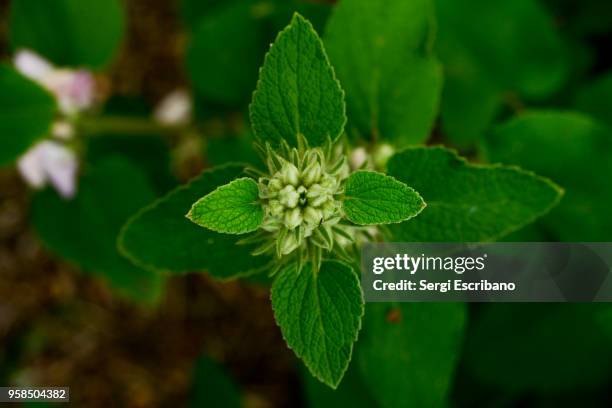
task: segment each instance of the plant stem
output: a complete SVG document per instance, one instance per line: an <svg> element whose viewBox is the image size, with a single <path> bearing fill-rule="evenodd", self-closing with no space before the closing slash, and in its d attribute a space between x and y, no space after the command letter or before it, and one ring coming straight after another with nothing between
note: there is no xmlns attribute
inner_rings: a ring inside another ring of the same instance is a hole
<svg viewBox="0 0 612 408"><path fill-rule="evenodd" d="M98 117L83 117L78 119L78 126L83 134L92 135L94 136L108 134L118 134L143 136L156 135L172 136L184 130L185 126L171 126L159 124L148 118L128 116L102 116Z"/></svg>

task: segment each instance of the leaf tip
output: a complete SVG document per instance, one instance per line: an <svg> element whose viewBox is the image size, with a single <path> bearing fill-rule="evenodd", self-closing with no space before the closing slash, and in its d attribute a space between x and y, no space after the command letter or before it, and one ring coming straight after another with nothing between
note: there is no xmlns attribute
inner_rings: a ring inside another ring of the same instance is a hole
<svg viewBox="0 0 612 408"><path fill-rule="evenodd" d="M303 23L308 23L308 20L298 12L296 11L295 10L292 16L291 23L289 24L293 24L294 22Z"/></svg>
<svg viewBox="0 0 612 408"><path fill-rule="evenodd" d="M186 218L192 222L196 223L195 219L194 218L194 207L197 202L193 204L189 210L184 216Z"/></svg>

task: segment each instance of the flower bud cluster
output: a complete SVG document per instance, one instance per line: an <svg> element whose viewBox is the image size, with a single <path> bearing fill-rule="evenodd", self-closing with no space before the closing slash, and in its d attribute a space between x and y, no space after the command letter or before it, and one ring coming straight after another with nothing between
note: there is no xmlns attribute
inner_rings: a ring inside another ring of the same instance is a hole
<svg viewBox="0 0 612 408"><path fill-rule="evenodd" d="M348 176L349 169L346 159L343 155L334 155L331 148L295 149L285 148L284 154L275 152L268 148L268 165L271 176L259 178L259 194L265 208L265 217L262 229L276 238L276 252L279 257L289 254L301 247L307 247L312 244L316 247L331 250L335 233L342 216L342 207L339 197L343 192L344 181Z"/></svg>

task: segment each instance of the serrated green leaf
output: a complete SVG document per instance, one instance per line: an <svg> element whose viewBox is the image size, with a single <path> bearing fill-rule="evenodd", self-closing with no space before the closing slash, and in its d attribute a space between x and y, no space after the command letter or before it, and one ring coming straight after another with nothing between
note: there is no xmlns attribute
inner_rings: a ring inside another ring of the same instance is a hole
<svg viewBox="0 0 612 408"><path fill-rule="evenodd" d="M321 145L329 139L335 141L343 131L346 120L343 92L330 64L320 39L310 23L298 14L295 14L289 26L280 33L266 56L250 109L251 121L255 135L259 140L277 144L284 139L297 146L298 135L303 134L311 146Z"/></svg>
<svg viewBox="0 0 612 408"><path fill-rule="evenodd" d="M124 17L123 7L119 0L56 0L52 1L42 0L13 0L11 4L9 28L12 48L29 48L34 50L59 65L76 66L84 65L93 68L101 68L108 64L116 52L124 33Z"/></svg>
<svg viewBox="0 0 612 408"><path fill-rule="evenodd" d="M343 203L346 216L351 222L361 225L371 225L395 223L404 221L417 215L426 205L422 198L415 190L391 177L380 173L368 171L353 172L346 182L345 189L345 197Z"/></svg>
<svg viewBox="0 0 612 408"><path fill-rule="evenodd" d="M612 70L596 79L579 90L574 103L576 109L590 115L594 118L608 124L608 126L612 126L612 118L610 114L612 111Z"/></svg>
<svg viewBox="0 0 612 408"><path fill-rule="evenodd" d="M559 88L567 78L569 69L567 52L553 24L553 18L547 14L543 7L534 0L519 0L497 4L484 0L435 0L438 19L438 30L436 49L445 69L445 84L442 99L442 125L446 135L458 146L468 146L480 137L500 111L504 103L519 104L520 98L544 98Z"/></svg>
<svg viewBox="0 0 612 408"><path fill-rule="evenodd" d="M4 64L0 64L0 166L8 164L15 160L19 155L23 153L39 138L43 137L48 132L55 114L56 106L53 97L35 83L17 73L14 69Z"/></svg>
<svg viewBox="0 0 612 408"><path fill-rule="evenodd" d="M391 158L388 165L390 175L416 189L427 203L427 207L415 219L396 225L391 225L390 230L395 241L422 242L430 241L451 242L475 242L496 240L530 223L547 212L558 203L563 191L549 180L515 167L475 165L469 163L452 151L440 147L426 148L408 148Z"/></svg>
<svg viewBox="0 0 612 408"><path fill-rule="evenodd" d="M310 264L306 264L299 272L293 264L281 271L272 286L271 299L276 320L288 345L303 361L313 375L332 388L337 388L350 362L353 346L360 328L364 305L362 292L357 275L348 265L335 261L327 261L322 264L318 274L314 273Z"/></svg>
<svg viewBox="0 0 612 408"><path fill-rule="evenodd" d="M193 377L193 381L189 403L189 407L195 408L210 407L240 408L240 402L241 396L240 389L234 380L226 370L221 366L207 357L200 357L196 362Z"/></svg>
<svg viewBox="0 0 612 408"><path fill-rule="evenodd" d="M442 68L428 48L433 32L433 8L431 0L399 1L343 0L336 7L328 24L325 41L332 63L345 90L350 121L350 125L366 138L381 138L402 145L422 143L428 138L437 114L442 84Z"/></svg>
<svg viewBox="0 0 612 408"><path fill-rule="evenodd" d="M217 232L232 234L242 234L254 231L262 224L264 215L263 207L258 201L259 195L258 184L251 178L240 178L218 188L194 203L187 216L194 223Z"/></svg>
<svg viewBox="0 0 612 408"><path fill-rule="evenodd" d="M195 201L220 186L228 183L243 174L244 165L229 164L205 172L187 184L179 187L162 198L145 207L130 219L123 229L119 239L119 246L122 253L134 262L147 268L179 273L198 271L207 271L214 277L226 279L244 275L259 269L269 262L269 258L262 256L254 257L249 254L257 247L253 245L236 245L239 237L232 235L218 233L199 226L188 220L185 216Z"/></svg>
<svg viewBox="0 0 612 408"><path fill-rule="evenodd" d="M371 393L382 407L441 407L446 405L446 399L453 381L455 367L458 362L462 344L467 314L466 305L459 303L414 303L410 304L368 304L364 320L363 334L356 350L356 359L360 367L364 382Z"/></svg>
<svg viewBox="0 0 612 408"><path fill-rule="evenodd" d="M304 386L306 401L308 402L307 406L314 408L336 408L345 406L353 408L370 408L378 406L368 391L365 385L357 364L351 364L337 389L332 389L322 383L315 378L305 369L301 369L302 382ZM356 347L360 347L358 342Z"/></svg>
<svg viewBox="0 0 612 408"><path fill-rule="evenodd" d="M548 393L556 391L566 393L574 389L592 389L607 384L612 363L612 351L609 338L596 323L596 313L610 306L602 304L490 304L483 308L472 324L466 340L464 360L467 372L481 383L512 392L540 391Z"/></svg>
<svg viewBox="0 0 612 408"><path fill-rule="evenodd" d="M154 198L152 187L145 174L135 165L120 156L115 156L90 164L80 181L76 198L70 201L63 200L53 191L49 189L35 195L32 204L32 220L35 230L47 247L60 256L81 266L85 272L92 273L105 279L111 287L123 295L142 302L151 303L159 299L163 288L164 278L159 274L136 267L119 255L116 246L116 238L122 225L133 212Z"/></svg>
<svg viewBox="0 0 612 408"><path fill-rule="evenodd" d="M610 176L612 172L612 130L586 116L572 112L534 111L507 122L492 130L486 140L485 146L486 154L491 161L518 165L551 178L565 189L566 193L558 207L542 220L543 225L559 239L567 241L609 241L612 237L612 219L609 214L612 203L612 190L610 190Z"/></svg>

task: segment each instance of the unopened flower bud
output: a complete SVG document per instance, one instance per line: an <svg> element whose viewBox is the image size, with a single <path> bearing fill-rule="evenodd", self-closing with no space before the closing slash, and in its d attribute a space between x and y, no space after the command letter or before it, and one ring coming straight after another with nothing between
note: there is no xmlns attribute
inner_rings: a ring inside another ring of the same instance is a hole
<svg viewBox="0 0 612 408"><path fill-rule="evenodd" d="M268 184L268 188L270 193L277 193L283 188L283 184L281 180L277 178L272 178Z"/></svg>
<svg viewBox="0 0 612 408"><path fill-rule="evenodd" d="M282 243L281 244L281 253L282 255L286 255L290 253L298 247L300 243L297 238L296 234L292 233L288 233L284 238Z"/></svg>
<svg viewBox="0 0 612 408"><path fill-rule="evenodd" d="M299 171L296 166L291 163L285 163L281 170L281 175L282 181L286 184L290 184L294 186L298 186L299 180Z"/></svg>
<svg viewBox="0 0 612 408"><path fill-rule="evenodd" d="M284 221L287 228L291 230L295 228L301 224L303 219L302 216L301 209L299 208L295 208L293 209L285 212L285 219Z"/></svg>
<svg viewBox="0 0 612 408"><path fill-rule="evenodd" d="M322 188L327 190L330 191L334 191L336 188L336 182L332 177L326 176L324 177L323 177L319 184L320 184Z"/></svg>
<svg viewBox="0 0 612 408"><path fill-rule="evenodd" d="M299 199L299 194L292 185L288 185L280 191L278 196L279 198L279 202L284 206L288 208L293 208L297 206Z"/></svg>
<svg viewBox="0 0 612 408"><path fill-rule="evenodd" d="M322 171L320 164L318 162L314 161L305 169L303 173L302 180L303 185L307 186L307 187L319 181L321 177Z"/></svg>
<svg viewBox="0 0 612 408"><path fill-rule="evenodd" d="M362 167L366 162L368 158L367 152L365 148L361 147L358 147L351 152L350 159L350 165L352 169L358 169Z"/></svg>
<svg viewBox="0 0 612 408"><path fill-rule="evenodd" d="M325 193L326 190L319 184L313 184L308 190L307 197L310 198L315 198Z"/></svg>
<svg viewBox="0 0 612 408"><path fill-rule="evenodd" d="M325 219L327 219L331 217L335 214L337 210L337 206L334 202L333 200L327 200L321 207L322 212Z"/></svg>
<svg viewBox="0 0 612 408"><path fill-rule="evenodd" d="M310 206L305 209L303 217L305 222L312 225L316 225L320 224L323 218L323 212L320 210Z"/></svg>
<svg viewBox="0 0 612 408"><path fill-rule="evenodd" d="M276 231L277 231L282 227L282 223L276 218L269 218L264 221L264 222L261 227L263 230L271 232Z"/></svg>
<svg viewBox="0 0 612 408"><path fill-rule="evenodd" d="M284 210L284 206L277 200L270 200L268 204L268 207L271 215L275 217L281 216Z"/></svg>
<svg viewBox="0 0 612 408"><path fill-rule="evenodd" d="M309 206L319 207L326 201L332 197L328 189L323 188L320 184L313 184L309 189L307 194Z"/></svg>

